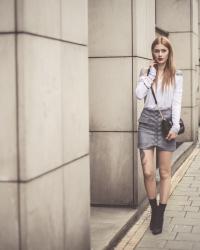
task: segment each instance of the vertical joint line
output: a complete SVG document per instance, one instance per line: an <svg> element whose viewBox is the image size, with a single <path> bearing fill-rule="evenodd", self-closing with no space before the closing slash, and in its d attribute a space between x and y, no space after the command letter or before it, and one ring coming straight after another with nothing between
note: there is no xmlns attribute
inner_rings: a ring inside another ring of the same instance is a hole
<svg viewBox="0 0 200 250"><path fill-rule="evenodd" d="M14 23L15 21L14 27L15 31L14 38L14 46L15 74L15 84L16 94L15 92L16 98L16 142L17 162L17 206L18 212L17 210L18 216L18 238L19 236L18 242L19 250L23 249L22 248L21 221L21 209L20 190L20 181L19 183L20 177L20 160L19 143L20 145L19 138L19 99L18 92L19 94L18 87L18 41L17 32L18 28L17 11L17 0L14 0Z"/></svg>
<svg viewBox="0 0 200 250"><path fill-rule="evenodd" d="M132 150L133 154L133 167L132 165L133 173L133 177L132 181L133 185L133 190L132 188L133 194L132 198L133 200L133 207L135 207L137 205L138 201L138 196L136 191L137 189L137 183L136 172L138 168L134 163L135 162L134 159L137 154L135 154L135 150L138 150L135 148L134 141L135 143L134 132L132 132L132 136L133 136L132 140L133 146ZM134 91L133 86L134 85L133 82L134 81L133 74L133 65L134 61L133 54L133 44L134 40L133 35L134 24L133 7L133 1L135 1L136 0L131 0L131 33L132 55L132 65L131 63L132 69L131 68L132 76L132 126L134 126L134 102L133 97L134 99L133 92Z"/></svg>

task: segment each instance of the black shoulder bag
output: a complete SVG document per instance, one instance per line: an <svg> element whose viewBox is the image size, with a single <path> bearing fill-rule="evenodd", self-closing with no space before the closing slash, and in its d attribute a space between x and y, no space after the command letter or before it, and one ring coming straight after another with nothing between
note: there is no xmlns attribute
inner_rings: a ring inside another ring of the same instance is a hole
<svg viewBox="0 0 200 250"><path fill-rule="evenodd" d="M151 85L151 89L155 103L157 106L161 116L162 120L161 126L162 132L165 137L167 136L173 124L172 119L170 118L167 119L163 117L163 115L160 109L159 109L157 100L153 89ZM184 133L185 129L185 128L182 118L181 120L181 117L179 122L180 128L178 134L180 134ZM148 69L148 71L147 76L148 74L150 69Z"/></svg>

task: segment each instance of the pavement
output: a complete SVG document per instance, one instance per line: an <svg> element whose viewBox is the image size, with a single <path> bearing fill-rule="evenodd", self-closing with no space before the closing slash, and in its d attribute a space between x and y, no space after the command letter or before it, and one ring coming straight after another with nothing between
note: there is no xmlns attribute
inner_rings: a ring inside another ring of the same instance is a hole
<svg viewBox="0 0 200 250"><path fill-rule="evenodd" d="M163 229L162 234L157 235L153 235L149 229L150 215L150 207L147 208L138 220L122 239L114 249L119 250L167 250L177 249L182 250L200 250L200 148L198 144L189 156L176 172L172 178L172 183L171 194L168 201L165 213Z"/></svg>

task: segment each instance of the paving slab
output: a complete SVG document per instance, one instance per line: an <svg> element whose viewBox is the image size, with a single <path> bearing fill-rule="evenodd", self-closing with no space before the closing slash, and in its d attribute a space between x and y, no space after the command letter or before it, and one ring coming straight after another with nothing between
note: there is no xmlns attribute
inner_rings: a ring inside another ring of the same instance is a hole
<svg viewBox="0 0 200 250"><path fill-rule="evenodd" d="M200 250L200 186L200 148L198 144L190 155L176 172L172 178L172 185L171 192L166 209L162 235L153 235L149 228L150 216L150 207L147 207L145 219L137 230L133 230L134 226L132 227L133 233L129 233L129 237L126 241L122 238L123 246L120 247L120 243L113 249L118 250L134 250L151 250L155 249L157 250L161 249L166 250L178 249L183 250ZM141 232L137 234L138 230ZM140 219L142 220L142 215Z"/></svg>

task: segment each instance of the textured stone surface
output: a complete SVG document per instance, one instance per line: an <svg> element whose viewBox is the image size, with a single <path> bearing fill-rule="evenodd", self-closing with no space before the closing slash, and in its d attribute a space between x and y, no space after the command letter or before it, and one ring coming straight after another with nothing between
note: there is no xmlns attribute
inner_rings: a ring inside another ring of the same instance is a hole
<svg viewBox="0 0 200 250"><path fill-rule="evenodd" d="M64 43L62 45L61 67L62 101L62 120L63 160L64 163L68 162L81 156L89 152L89 99L88 82L88 51L86 47Z"/></svg>
<svg viewBox="0 0 200 250"><path fill-rule="evenodd" d="M20 184L20 188L21 196L20 195L21 218L22 249L23 250L41 249L48 250L63 250L64 246L64 227L63 220L64 216L63 203L63 168L58 170L25 184Z"/></svg>
<svg viewBox="0 0 200 250"><path fill-rule="evenodd" d="M90 76L89 80L90 86L90 130L95 131L131 131L133 126L132 115L132 63L131 58L104 58L99 59L91 59L89 64L90 70Z"/></svg>
<svg viewBox="0 0 200 250"><path fill-rule="evenodd" d="M9 32L7 31L14 31L15 26L14 13L14 5L15 1L13 0L1 0L0 3L0 29L1 33L3 31Z"/></svg>
<svg viewBox="0 0 200 250"><path fill-rule="evenodd" d="M61 5L61 38L68 41L78 43L84 44L88 44L88 0L62 0L60 1Z"/></svg>
<svg viewBox="0 0 200 250"><path fill-rule="evenodd" d="M97 133L91 133L90 138L91 152L90 150L91 181L91 195L92 203L97 204L122 205L128 205L132 202L133 198L133 174L132 170L133 160L133 145L132 143L133 139L131 133L119 132L107 132L105 133L99 132Z"/></svg>
<svg viewBox="0 0 200 250"><path fill-rule="evenodd" d="M60 38L61 34L60 25L60 15L61 17L60 8L60 1L54 0L42 0L44 1L36 0L17 0L17 22L18 28L17 26L18 31L22 31L34 33L40 35L44 35L46 36Z"/></svg>
<svg viewBox="0 0 200 250"><path fill-rule="evenodd" d="M177 0L164 1L162 0L156 0L156 25L164 30L171 32L182 31L190 31L190 17L189 19L190 13L190 7L191 9L190 1L186 0L177 1Z"/></svg>
<svg viewBox="0 0 200 250"><path fill-rule="evenodd" d="M137 1L133 1L133 55L136 56L146 58L152 58L151 52L150 48L151 48L152 41L154 40L155 36L155 1L153 0L135 0Z"/></svg>
<svg viewBox="0 0 200 250"><path fill-rule="evenodd" d="M18 60L19 66L19 70L18 74L19 78L19 129L20 151L20 156L21 168L20 173L22 179L29 179L47 171L62 165L62 122L61 118L62 114L61 105L62 101L61 94L61 81L60 77L61 73L60 50L60 43L57 41L40 38L27 35L20 35L18 43L19 56Z"/></svg>
<svg viewBox="0 0 200 250"><path fill-rule="evenodd" d="M1 118L0 141L0 146L1 150L0 157L0 180L17 180L17 145L16 115L16 87L15 72L14 41L14 35L5 35L0 37L0 110Z"/></svg>
<svg viewBox="0 0 200 250"><path fill-rule="evenodd" d="M18 208L19 210L18 203L18 188L16 183L0 183L0 198L1 202L0 211L0 222L1 226L0 235L0 249L5 250L20 250L19 247L19 225Z"/></svg>
<svg viewBox="0 0 200 250"><path fill-rule="evenodd" d="M131 24L131 1L127 0L93 0L89 0L89 56L93 57L98 56L132 56L132 47Z"/></svg>
<svg viewBox="0 0 200 250"><path fill-rule="evenodd" d="M135 90L137 86L140 74L141 69L147 69L149 66L150 61L146 59L137 57L134 57L133 60L133 122L134 131L137 131L138 127L138 120L140 116L142 110L144 106L144 99L142 100L138 100L136 97ZM149 49L150 51L150 48Z"/></svg>
<svg viewBox="0 0 200 250"><path fill-rule="evenodd" d="M184 106L187 107L192 106L192 98L193 100L192 92L192 88L193 82L191 81L192 75L192 71L190 70L182 70L183 74L183 86L182 103L183 108Z"/></svg>
<svg viewBox="0 0 200 250"><path fill-rule="evenodd" d="M191 33L187 32L188 33L170 33L169 38L172 44L173 48L175 52L174 59L175 59L176 67L180 69L192 69L191 50ZM183 52L184 50L184 54Z"/></svg>
<svg viewBox="0 0 200 250"><path fill-rule="evenodd" d="M65 249L76 250L85 250L90 249L90 178L89 158L90 157L86 156L64 167L64 210L65 238Z"/></svg>

